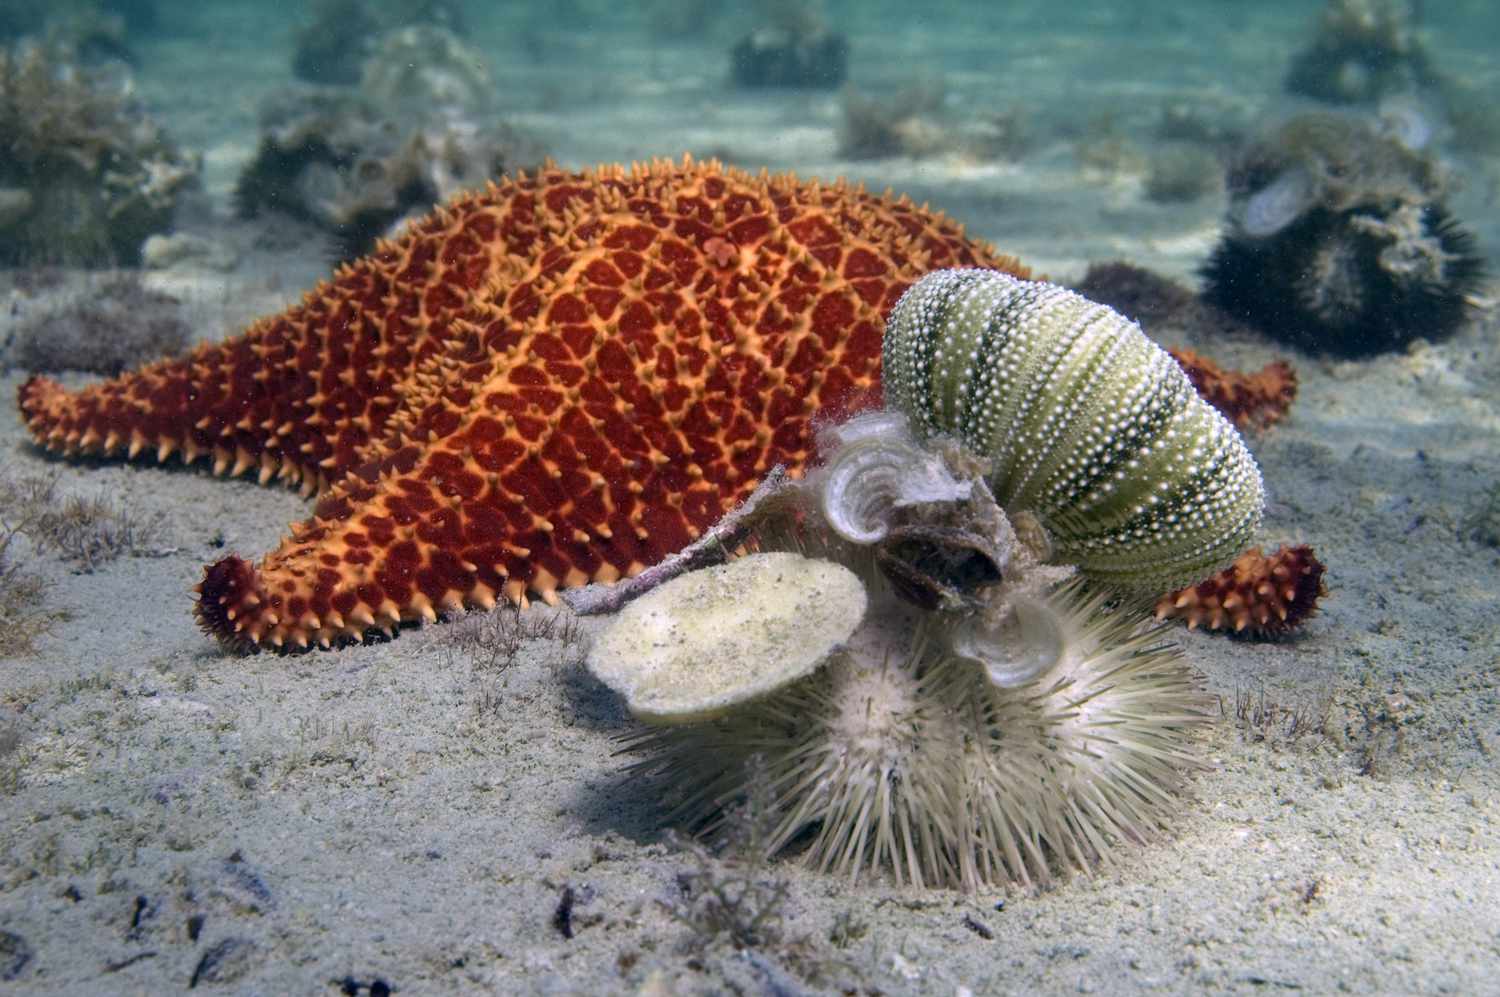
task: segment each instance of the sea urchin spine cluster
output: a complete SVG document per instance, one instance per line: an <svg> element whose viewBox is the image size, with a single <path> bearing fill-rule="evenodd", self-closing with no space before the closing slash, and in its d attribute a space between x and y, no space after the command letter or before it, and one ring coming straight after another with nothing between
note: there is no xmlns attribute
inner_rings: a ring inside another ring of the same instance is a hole
<svg viewBox="0 0 1500 997"><path fill-rule="evenodd" d="M1206 718L1202 693L1180 656L1154 632L1136 633L1134 617L1102 613L1101 596L1084 596L1075 585L1051 600L1069 635L1064 653L1046 677L1015 690L996 688L970 662L946 651L935 616L906 633L864 634L878 655L842 648L809 678L705 724L642 727L633 746L645 755L635 771L662 777L679 795L678 816L690 824L709 824L746 789L744 780L759 755L778 815L766 849L774 854L811 829L813 836L801 858L807 865L856 880L880 869L916 886L1047 885L1063 869L1090 870L1109 858L1118 840L1144 841L1157 837L1176 806L1173 795L1186 773L1200 765L1191 734Z"/></svg>
<svg viewBox="0 0 1500 997"><path fill-rule="evenodd" d="M631 735L636 775L660 777L676 800L675 816L704 831L720 827L757 778L772 806L768 853L805 841L804 862L855 879L878 869L916 885L1047 884L1057 874L1106 862L1118 841L1150 839L1164 828L1183 776L1199 764L1193 735L1209 714L1196 675L1132 600L1112 605L1115 594L1197 579L1235 556L1259 521L1263 493L1258 470L1233 427L1195 394L1179 366L1120 315L1062 289L976 269L930 273L910 289L891 312L884 343L885 408L821 429L816 467L735 514L761 551L796 551L772 591L674 578L625 611L590 652L589 667L650 724ZM779 644L728 650L704 619L777 616L768 633L794 632L800 607L788 608L777 587L827 584L829 560L860 579L868 599L861 621L817 628L836 642L811 665ZM729 566L736 576L764 579L764 571ZM641 648L637 635L647 628L662 637ZM681 705L664 712L661 688ZM720 591L721 606L703 604L709 591Z"/></svg>

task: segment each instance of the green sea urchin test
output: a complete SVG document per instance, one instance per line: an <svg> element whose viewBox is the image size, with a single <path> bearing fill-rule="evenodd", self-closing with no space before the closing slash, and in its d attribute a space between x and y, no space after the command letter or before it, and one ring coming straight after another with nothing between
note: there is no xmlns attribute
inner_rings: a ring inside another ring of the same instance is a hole
<svg viewBox="0 0 1500 997"><path fill-rule="evenodd" d="M1073 564L1089 579L1142 593L1154 593L1193 583L1229 563L1247 544L1260 520L1264 497L1260 472L1238 433L1223 416L1199 398L1175 361L1126 317L1063 288L975 268L932 272L906 291L889 316L883 349L885 404L906 414L919 435L950 435L991 462L990 485L1004 510L1034 513L1050 536L1055 562Z"/></svg>

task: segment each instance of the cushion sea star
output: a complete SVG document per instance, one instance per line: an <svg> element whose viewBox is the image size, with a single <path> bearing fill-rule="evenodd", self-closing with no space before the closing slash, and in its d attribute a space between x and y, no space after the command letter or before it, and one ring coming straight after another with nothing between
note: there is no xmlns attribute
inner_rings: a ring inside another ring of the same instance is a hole
<svg viewBox="0 0 1500 997"><path fill-rule="evenodd" d="M213 472L285 479L319 495L313 514L257 566L231 555L206 569L195 611L203 628L235 648L323 645L467 606L492 607L499 597L555 599L556 589L629 575L684 546L738 501L778 462L797 467L809 456L811 419L877 386L883 316L912 281L936 267L986 266L1025 276L1025 270L934 211L843 184L823 185L687 161L571 172L551 167L457 198L308 293L300 304L258 322L237 337L76 392L34 377L19 390L24 418L38 443L59 453L212 460Z"/></svg>

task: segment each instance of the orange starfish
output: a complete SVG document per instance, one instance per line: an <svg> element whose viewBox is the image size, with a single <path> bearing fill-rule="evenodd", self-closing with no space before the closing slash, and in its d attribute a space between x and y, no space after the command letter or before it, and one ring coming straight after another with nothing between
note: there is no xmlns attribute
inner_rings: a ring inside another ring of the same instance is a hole
<svg viewBox="0 0 1500 997"><path fill-rule="evenodd" d="M883 316L909 284L928 270L964 264L1027 272L936 212L851 188L685 162L568 173L552 167L458 198L311 291L300 304L258 322L238 337L74 393L39 377L19 390L25 421L41 446L67 454L211 460L214 473L282 478L320 496L313 514L257 566L231 555L206 569L196 609L202 627L233 647L323 644L498 599L555 598L556 589L630 575L683 547L736 503L778 462L797 467L809 456L811 418L877 386Z"/></svg>

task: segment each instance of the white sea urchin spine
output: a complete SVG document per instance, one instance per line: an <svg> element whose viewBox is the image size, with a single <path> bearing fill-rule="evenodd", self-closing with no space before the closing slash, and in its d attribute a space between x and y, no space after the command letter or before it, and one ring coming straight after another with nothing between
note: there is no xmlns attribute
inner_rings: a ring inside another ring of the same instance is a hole
<svg viewBox="0 0 1500 997"><path fill-rule="evenodd" d="M764 850L771 855L811 831L800 859L815 869L858 880L879 869L916 886L1044 885L1071 869L1091 870L1110 859L1117 840L1154 840L1176 808L1174 797L1186 774L1201 765L1193 741L1208 715L1200 685L1174 649L1135 629L1136 616L1103 612L1104 595L1085 595L1074 585L1052 597L1064 648L1046 675L1016 688L998 688L970 661L947 652L939 618L890 609L814 675L705 724L643 728L630 739L645 756L634 767L635 775L660 777L677 792L676 816L701 829L725 818L724 806L746 792L747 772L765 778L774 817Z"/></svg>

